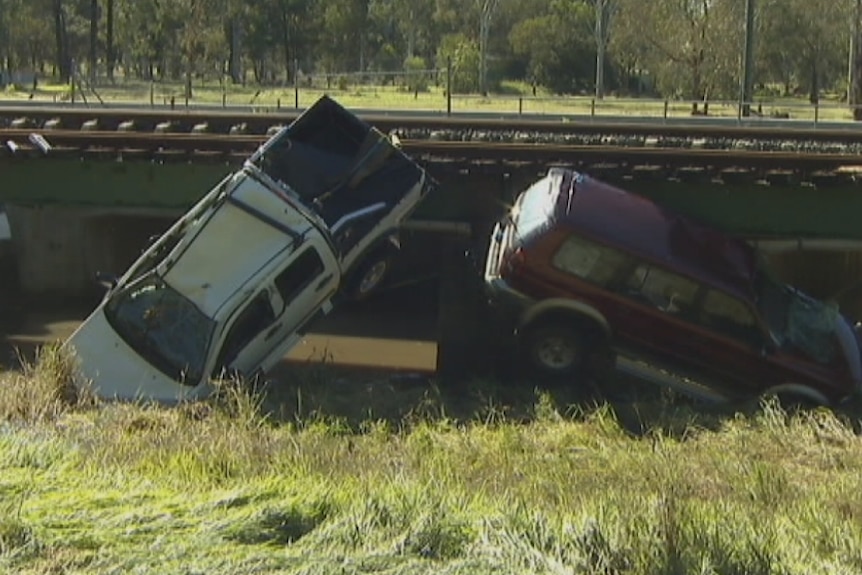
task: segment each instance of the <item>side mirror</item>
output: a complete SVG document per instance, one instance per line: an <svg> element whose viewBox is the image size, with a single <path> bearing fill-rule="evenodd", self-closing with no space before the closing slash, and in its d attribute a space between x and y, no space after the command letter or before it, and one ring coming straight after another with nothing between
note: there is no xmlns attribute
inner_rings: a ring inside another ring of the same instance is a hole
<svg viewBox="0 0 862 575"><path fill-rule="evenodd" d="M116 287L119 278L115 275L107 272L96 272L95 277L97 282L108 290L112 290Z"/></svg>

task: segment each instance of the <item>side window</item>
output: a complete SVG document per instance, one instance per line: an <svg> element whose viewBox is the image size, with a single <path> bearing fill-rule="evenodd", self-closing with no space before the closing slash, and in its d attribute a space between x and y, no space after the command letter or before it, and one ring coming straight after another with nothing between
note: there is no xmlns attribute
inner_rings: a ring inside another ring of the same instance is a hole
<svg viewBox="0 0 862 575"><path fill-rule="evenodd" d="M275 278L275 284L285 304L289 305L294 298L324 271L324 265L316 249L310 248L303 253L279 275Z"/></svg>
<svg viewBox="0 0 862 575"><path fill-rule="evenodd" d="M627 293L635 299L671 314L691 318L693 313L693 307L700 285L695 281L659 268L645 264L640 264L629 278L626 284Z"/></svg>
<svg viewBox="0 0 862 575"><path fill-rule="evenodd" d="M720 291L710 290L705 297L703 304L703 321L709 327L722 334L741 341L754 344L760 342L762 338L754 316L751 311L743 302Z"/></svg>
<svg viewBox="0 0 862 575"><path fill-rule="evenodd" d="M563 243L554 255L552 261L552 265L562 271L589 281L603 287L611 287L630 264L631 258L618 250L605 246L600 245L577 236L570 236Z"/></svg>
<svg viewBox="0 0 862 575"><path fill-rule="evenodd" d="M230 364L243 349L259 334L275 321L275 314L271 305L268 292L264 291L254 298L239 315L232 326L225 340L216 365L217 372Z"/></svg>

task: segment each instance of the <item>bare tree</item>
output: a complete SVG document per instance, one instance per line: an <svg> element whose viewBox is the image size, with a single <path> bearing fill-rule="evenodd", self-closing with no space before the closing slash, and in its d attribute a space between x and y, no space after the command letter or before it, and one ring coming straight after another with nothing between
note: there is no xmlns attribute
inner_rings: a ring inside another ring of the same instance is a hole
<svg viewBox="0 0 862 575"><path fill-rule="evenodd" d="M72 69L72 65L69 47L65 8L62 0L53 0L52 5L55 31L56 53L56 63L61 82L68 83L71 79Z"/></svg>
<svg viewBox="0 0 862 575"><path fill-rule="evenodd" d="M481 9L480 16L480 33L479 44L480 58L479 85L480 91L483 95L487 95L487 62L488 40L492 20L499 4L500 0L479 0Z"/></svg>
<svg viewBox="0 0 862 575"><path fill-rule="evenodd" d="M851 107L854 120L858 121L862 121L862 108L858 108L862 101L862 0L856 0L853 15L850 45L850 67L848 94L848 102Z"/></svg>
<svg viewBox="0 0 862 575"><path fill-rule="evenodd" d="M618 8L618 3L614 0L593 0L595 4L596 19L595 26L595 36L597 52L596 62L595 95L597 99L603 99L604 95L604 77L606 54L608 44L610 36L610 24L614 13Z"/></svg>
<svg viewBox="0 0 862 575"><path fill-rule="evenodd" d="M98 54L98 25L100 9L98 0L90 0L89 17L90 28L89 35L88 75L91 83L94 83L96 78L96 70Z"/></svg>
<svg viewBox="0 0 862 575"><path fill-rule="evenodd" d="M106 68L107 76L110 81L114 81L114 73L116 56L114 42L114 0L106 0Z"/></svg>

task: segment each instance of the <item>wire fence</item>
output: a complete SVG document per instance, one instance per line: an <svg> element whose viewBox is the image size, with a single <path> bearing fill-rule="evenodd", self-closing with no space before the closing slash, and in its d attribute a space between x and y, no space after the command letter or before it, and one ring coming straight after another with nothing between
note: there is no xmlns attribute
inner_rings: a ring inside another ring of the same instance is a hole
<svg viewBox="0 0 862 575"><path fill-rule="evenodd" d="M367 72L297 73L291 82L271 82L263 84L235 84L225 77L192 77L190 85L180 81L143 80L120 75L111 80L104 77L92 79L78 72L69 85L33 84L4 92L9 97L47 103L92 107L129 104L178 109L197 107L217 107L267 112L283 109L304 109L324 94L337 98L343 105L358 109L416 111L450 114L486 113L510 116L558 116L564 119L642 118L651 119L699 118L718 117L765 123L788 121L813 124L853 120L854 110L862 112L862 107L835 101L812 103L792 98L765 99L748 102L729 100L699 101L655 98L534 95L527 93L490 93L486 95L454 93L448 89L452 84L452 70L446 67L392 72Z"/></svg>

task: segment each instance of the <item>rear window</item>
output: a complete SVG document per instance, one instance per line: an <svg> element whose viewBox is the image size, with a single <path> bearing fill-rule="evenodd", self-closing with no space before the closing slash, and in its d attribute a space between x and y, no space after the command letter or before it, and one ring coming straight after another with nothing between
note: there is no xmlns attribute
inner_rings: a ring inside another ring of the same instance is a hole
<svg viewBox="0 0 862 575"><path fill-rule="evenodd" d="M522 239L537 231L550 221L553 214L560 187L560 178L548 177L540 180L523 192L514 215L518 234Z"/></svg>

